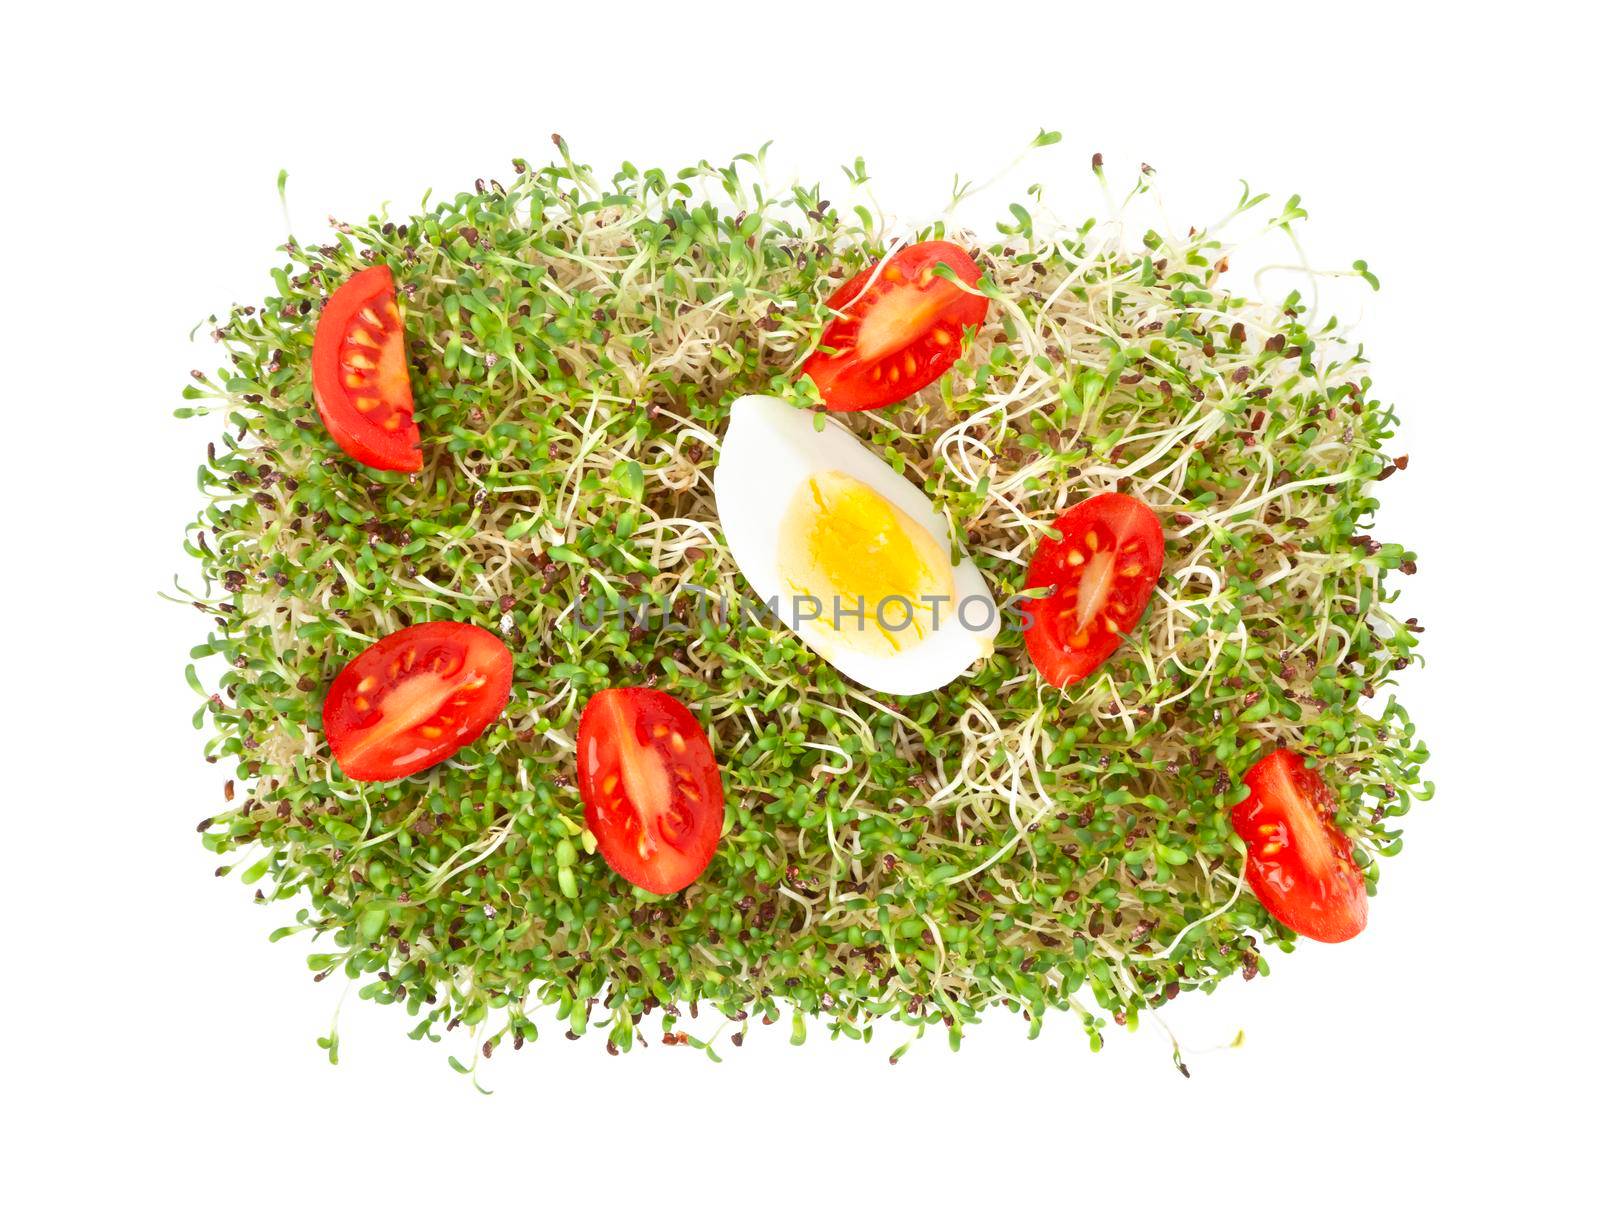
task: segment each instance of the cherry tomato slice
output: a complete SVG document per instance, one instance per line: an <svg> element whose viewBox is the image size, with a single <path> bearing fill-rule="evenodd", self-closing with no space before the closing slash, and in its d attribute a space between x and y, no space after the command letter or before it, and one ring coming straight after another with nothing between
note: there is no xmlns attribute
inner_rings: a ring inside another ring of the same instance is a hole
<svg viewBox="0 0 1600 1217"><path fill-rule="evenodd" d="M1353 860L1351 842L1335 823L1336 801L1328 785L1292 751L1280 748L1256 763L1244 775L1250 794L1232 809L1233 827L1247 844L1246 879L1258 899L1272 916L1294 932L1315 940L1332 943L1351 939L1366 926L1368 908L1365 878Z"/></svg>
<svg viewBox="0 0 1600 1217"><path fill-rule="evenodd" d="M396 302L393 277L389 267L379 264L352 275L330 298L317 324L312 355L313 395L320 416L331 437L350 457L373 468L409 472L421 470L420 434L413 420L413 402L405 346L404 328Z"/></svg>
<svg viewBox="0 0 1600 1217"><path fill-rule="evenodd" d="M947 265L964 284L976 285L980 270L966 251L947 241L927 241L899 250L885 262L874 281L875 266L862 271L833 293L826 305L840 314L824 329L819 349L808 358L802 370L810 375L829 411L860 411L898 402L939 379L955 362L961 353L965 327L981 326L987 313L988 298L967 292L933 272L939 263Z"/></svg>
<svg viewBox="0 0 1600 1217"><path fill-rule="evenodd" d="M1127 634L1137 625L1158 581L1165 555L1161 523L1147 505L1127 495L1106 492L1074 505L1053 523L1061 540L1043 539L1030 564L1024 588L1055 587L1054 593L1024 605L1034 622L1024 631L1027 648L1044 681L1061 689L1083 680L1115 651Z"/></svg>
<svg viewBox="0 0 1600 1217"><path fill-rule="evenodd" d="M610 688L591 696L580 717L577 744L578 781L587 823L605 860L622 878L655 894L671 894L690 885L712 861L722 829L724 799L720 773L707 737L689 710L680 701L661 691L643 688Z"/></svg>
<svg viewBox="0 0 1600 1217"><path fill-rule="evenodd" d="M384 637L356 656L332 682L323 707L324 731L332 752L347 777L360 781L385 781L405 776L440 762L477 739L506 706L512 685L513 657L502 641L486 630L466 623L434 622L411 626Z"/></svg>

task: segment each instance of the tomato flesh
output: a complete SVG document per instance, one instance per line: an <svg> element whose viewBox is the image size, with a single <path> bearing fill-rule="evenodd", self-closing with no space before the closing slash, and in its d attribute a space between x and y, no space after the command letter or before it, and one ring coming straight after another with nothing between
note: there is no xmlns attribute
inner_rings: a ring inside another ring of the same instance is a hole
<svg viewBox="0 0 1600 1217"><path fill-rule="evenodd" d="M349 456L373 468L409 472L421 470L420 434L413 418L413 399L406 356L404 328L395 297L393 275L386 265L377 265L353 274L330 298L317 323L312 354L313 395L320 416L331 437Z"/></svg>
<svg viewBox="0 0 1600 1217"><path fill-rule="evenodd" d="M828 410L860 411L898 402L939 379L960 357L965 329L982 325L987 312L988 298L967 292L934 272L942 262L964 283L976 285L980 270L963 248L945 241L927 241L901 249L880 266L865 269L835 291L826 304L839 315L825 328L818 350L808 358L802 370L811 376Z"/></svg>
<svg viewBox="0 0 1600 1217"><path fill-rule="evenodd" d="M1353 859L1350 839L1336 826L1336 801L1330 787L1292 751L1280 748L1256 763L1244 776L1250 794L1232 809L1233 826L1247 844L1246 878L1257 898L1272 916L1294 932L1315 940L1332 943L1351 939L1366 926L1368 908L1365 878Z"/></svg>
<svg viewBox="0 0 1600 1217"><path fill-rule="evenodd" d="M405 776L442 761L478 738L506 706L512 685L513 657L502 641L484 629L466 623L436 622L412 626L386 636L356 656L332 682L323 709L324 731L331 750L347 777L360 781L385 781Z"/></svg>
<svg viewBox="0 0 1600 1217"><path fill-rule="evenodd" d="M1061 540L1043 539L1034 555L1024 585L1026 589L1054 588L1050 594L1025 605L1034 620L1024 633L1027 648L1044 681L1061 689L1082 681L1110 656L1139 621L1159 579L1164 558L1164 543L1160 522L1147 505L1125 494L1105 493L1076 504L1054 521Z"/></svg>
<svg viewBox="0 0 1600 1217"><path fill-rule="evenodd" d="M611 688L591 696L580 718L577 743L578 780L587 824L608 864L624 879L655 894L670 894L689 886L710 863L722 831L724 798L720 774L707 737L690 711L670 694L646 688Z"/></svg>

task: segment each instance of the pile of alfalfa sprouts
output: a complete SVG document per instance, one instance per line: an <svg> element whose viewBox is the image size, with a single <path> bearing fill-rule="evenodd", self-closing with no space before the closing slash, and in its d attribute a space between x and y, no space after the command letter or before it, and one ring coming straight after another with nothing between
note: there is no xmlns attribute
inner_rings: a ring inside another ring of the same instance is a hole
<svg viewBox="0 0 1600 1217"><path fill-rule="evenodd" d="M1225 268L1240 242L1293 234L1299 201L1275 211L1249 188L1222 222L1186 232L1139 232L1127 218L1154 178L1148 168L1099 221L1062 223L1033 187L992 235L886 219L855 162L846 206L805 185L771 186L763 154L671 173L625 164L608 179L577 163L558 139L558 157L397 217L334 224L327 244L285 243L268 298L212 321L224 366L189 386L184 413L225 422L199 475L206 502L186 538L205 583L186 595L209 619L196 723L229 776L201 839L306 948L313 979L342 978L365 998L406 1011L415 1038L450 1038L459 1070L548 1030L600 1034L613 1054L654 1041L717 1052L781 1017L798 1043L814 1028L865 1042L890 1025L894 1058L934 1026L957 1046L966 1028L999 1007L1038 1035L1050 1011L1067 1011L1098 1048L1106 1019L1128 1025L1187 991L1266 971L1264 947L1294 942L1245 889L1229 812L1249 763L1281 744L1312 757L1332 784L1371 887L1399 839L1426 753L1387 687L1413 657L1420 627L1394 609L1393 574L1414 569L1414 554L1368 535L1376 485L1406 462L1385 454L1395 415L1373 393L1361 351L1293 294L1276 304L1233 294ZM894 699L851 686L770 618L687 609L708 599L754 602L724 545L709 487L729 401L750 391L816 404L799 367L819 338L834 287L899 244L938 235L975 249L989 318L954 372L900 406L840 418L934 500L1002 600L1018 593L1032 551L1063 507L1106 489L1139 495L1164 521L1167 567L1143 625L1090 681L1063 692L1040 684L1012 624L991 658L936 694ZM620 881L597 855L573 781L575 717L595 690L647 683L678 696L706 726L723 773L729 811L716 860L685 893L658 898ZM349 782L333 767L318 721L326 685L348 659L389 630L435 618L471 621L498 632L518 656L510 707L474 747L415 777L374 786ZM353 270L382 259L400 283L426 464L418 476L374 472L344 458L316 421L308 355L321 304Z"/></svg>

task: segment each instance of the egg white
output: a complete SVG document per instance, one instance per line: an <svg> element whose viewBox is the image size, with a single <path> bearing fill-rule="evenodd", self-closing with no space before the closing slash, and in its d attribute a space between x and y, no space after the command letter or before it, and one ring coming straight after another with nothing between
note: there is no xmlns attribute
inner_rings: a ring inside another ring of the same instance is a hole
<svg viewBox="0 0 1600 1217"><path fill-rule="evenodd" d="M719 520L734 560L757 596L768 604L777 598L779 617L815 651L847 677L871 689L900 697L927 692L949 683L991 652L1001 619L981 573L967 556L951 567L954 603L940 606L938 625L919 644L892 655L878 655L852 650L831 631L804 617L779 568L781 522L796 492L811 476L830 471L845 474L870 488L926 530L948 555L951 538L944 519L920 490L898 474L844 427L828 419L818 432L813 414L773 397L752 395L735 400L712 482Z"/></svg>

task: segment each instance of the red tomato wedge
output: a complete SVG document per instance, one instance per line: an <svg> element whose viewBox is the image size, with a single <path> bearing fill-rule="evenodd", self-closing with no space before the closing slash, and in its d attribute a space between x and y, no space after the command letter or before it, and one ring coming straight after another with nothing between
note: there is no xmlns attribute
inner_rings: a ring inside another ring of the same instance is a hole
<svg viewBox="0 0 1600 1217"><path fill-rule="evenodd" d="M1330 787L1292 751L1280 748L1256 763L1244 775L1250 794L1232 809L1233 827L1247 844L1246 877L1254 894L1272 916L1295 933L1330 944L1351 939L1366 926L1368 908L1365 878L1353 860L1351 842L1335 823L1336 803Z"/></svg>
<svg viewBox="0 0 1600 1217"><path fill-rule="evenodd" d="M388 266L377 265L353 274L330 298L317 324L312 354L313 392L318 412L331 437L350 457L373 468L416 473L423 466L419 432L413 420L413 402L402 321L396 302L393 276Z"/></svg>
<svg viewBox="0 0 1600 1217"><path fill-rule="evenodd" d="M324 731L332 752L347 776L358 781L384 781L406 776L440 762L477 739L506 706L512 685L513 657L502 641L484 629L465 623L435 622L411 626L384 637L356 656L333 681L323 707Z"/></svg>
<svg viewBox="0 0 1600 1217"><path fill-rule="evenodd" d="M927 241L901 249L885 262L858 273L830 296L826 306L840 313L824 330L818 351L809 356L802 370L811 376L828 410L859 411L898 402L937 380L954 364L961 352L965 327L981 326L987 313L988 298L967 292L933 272L943 262L965 284L976 285L980 269L964 249L947 241Z"/></svg>
<svg viewBox="0 0 1600 1217"><path fill-rule="evenodd" d="M688 708L665 692L643 688L610 688L591 696L580 717L577 744L578 779L588 825L606 861L622 878L655 894L670 894L691 885L712 860L722 831L724 799L720 773L707 737Z"/></svg>
<svg viewBox="0 0 1600 1217"><path fill-rule="evenodd" d="M1025 605L1034 622L1024 631L1027 648L1044 681L1061 689L1083 680L1115 651L1127 634L1137 625L1158 581L1165 556L1161 522L1144 502L1126 495L1105 492L1072 506L1053 523L1062 539L1041 541L1029 567L1024 588L1054 587L1053 593Z"/></svg>

